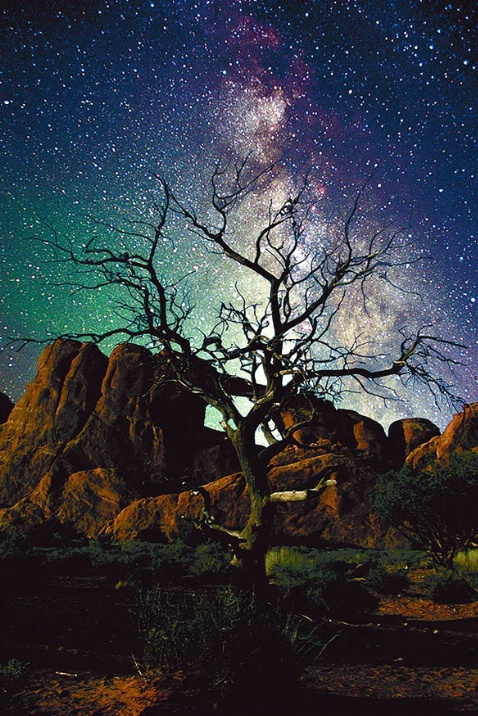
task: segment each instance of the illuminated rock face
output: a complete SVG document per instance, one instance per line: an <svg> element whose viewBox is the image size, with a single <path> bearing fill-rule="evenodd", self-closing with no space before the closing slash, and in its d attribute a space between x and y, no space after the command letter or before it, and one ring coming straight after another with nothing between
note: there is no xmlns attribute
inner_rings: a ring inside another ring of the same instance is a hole
<svg viewBox="0 0 478 716"><path fill-rule="evenodd" d="M422 468L434 460L445 464L451 454L467 450L478 451L478 402L463 406L463 412L456 413L442 435L438 435L427 442L419 446L408 455L406 462L414 468Z"/></svg>
<svg viewBox="0 0 478 716"><path fill-rule="evenodd" d="M2 508L14 508L15 515L33 512L28 503L44 510L46 519L56 518L71 523L90 535L101 530L106 517L110 518L135 497L148 496L179 489L183 481L196 485L238 469L235 455L222 434L204 427L205 406L202 400L171 385L157 386L162 364L145 348L128 344L117 346L108 360L95 345L65 339L49 346L40 357L38 374L10 414L8 421L0 426L0 504ZM78 512L88 510L98 517L89 519L88 528L71 506L78 503ZM13 521L13 515L3 509L0 525ZM86 491L91 494L91 505L78 495Z"/></svg>
<svg viewBox="0 0 478 716"><path fill-rule="evenodd" d="M248 495L235 455L224 434L204 427L205 405L201 399L175 386L158 382L162 374L161 356L154 356L145 348L131 344L119 345L107 359L94 344L59 339L42 353L37 376L0 427L0 531L11 532L33 528L73 530L90 538L104 533L119 539L174 539L184 519L199 517L202 502L189 488L203 484L211 496L211 510L219 524L238 530L247 519ZM269 475L274 491L313 488L325 471L338 482L314 501L274 504L273 529L275 539L372 545L385 538L368 507L378 475L407 461L415 465L432 455L441 459L456 449L478 449L478 404L467 406L440 437L437 427L425 419L406 419L392 424L388 438L378 423L351 410L338 410L326 401L317 401L313 421L295 435L296 441L270 460ZM287 427L305 407L299 401L278 416Z"/></svg>

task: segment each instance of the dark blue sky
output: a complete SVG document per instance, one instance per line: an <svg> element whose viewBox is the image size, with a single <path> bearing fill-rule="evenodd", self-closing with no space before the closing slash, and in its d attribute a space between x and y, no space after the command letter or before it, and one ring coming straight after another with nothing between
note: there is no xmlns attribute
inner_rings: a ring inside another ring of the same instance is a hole
<svg viewBox="0 0 478 716"><path fill-rule="evenodd" d="M427 321L444 337L467 344L470 349L455 352L469 364L456 375L463 397L470 402L478 399L477 368L477 184L478 8L471 2L373 0L288 2L191 0L94 0L85 4L66 0L3 2L0 8L0 128L0 233L1 325L0 388L17 399L34 373L38 350L31 347L19 355L8 347L8 337L53 335L87 328L91 319L107 325L113 320L107 296L69 297L66 290L52 286L60 271L33 236L48 237L52 230L78 244L92 231L87 215L115 220L146 210L153 190L151 174L159 171L194 204L203 202L214 161L219 155L238 158L253 150L259 162L281 161L291 182L312 165L325 215L341 214L365 179L373 174L367 210L375 213L377 222L393 217L407 229L427 262L402 278L407 289L421 291L420 304L405 295L376 303L370 321L387 334L398 326ZM385 420L420 411L443 425L450 413L439 417L424 395L414 396L405 405L384 409L371 406L369 412ZM208 276L209 291L219 292L225 276ZM173 259L187 263L189 255Z"/></svg>

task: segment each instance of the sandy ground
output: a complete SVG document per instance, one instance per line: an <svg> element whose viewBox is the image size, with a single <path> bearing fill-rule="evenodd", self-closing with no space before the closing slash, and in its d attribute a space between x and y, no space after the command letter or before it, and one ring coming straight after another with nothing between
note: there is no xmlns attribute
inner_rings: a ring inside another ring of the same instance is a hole
<svg viewBox="0 0 478 716"><path fill-rule="evenodd" d="M344 632L349 642L337 639L324 653L320 663L306 670L301 685L301 692L305 697L304 705L283 711L291 716L299 716L303 713L325 716L354 716L358 714L419 714L478 713L478 601L460 605L439 605L425 598L421 589L422 574L418 573L406 595L382 598L369 623L353 624L334 622L329 628ZM156 675L140 675L132 662L130 675L102 675L97 667L88 671L56 671L44 669L29 670L2 712L4 716L153 716L157 714L183 714L206 713L198 710L196 695L179 676L166 682ZM356 655L348 664L346 650L348 642L352 644L356 633L374 642L369 652ZM432 653L426 652L425 665L420 652L414 657L413 639L423 639L432 644ZM433 634L437 638L436 664L433 652ZM391 648L383 649L390 636L395 641ZM257 711L275 716L278 711ZM240 716L250 716L250 712L239 711ZM207 713L222 713L210 707ZM449 664L445 663L448 654L453 654ZM460 659L462 642L464 659ZM403 657L400 650L403 642Z"/></svg>

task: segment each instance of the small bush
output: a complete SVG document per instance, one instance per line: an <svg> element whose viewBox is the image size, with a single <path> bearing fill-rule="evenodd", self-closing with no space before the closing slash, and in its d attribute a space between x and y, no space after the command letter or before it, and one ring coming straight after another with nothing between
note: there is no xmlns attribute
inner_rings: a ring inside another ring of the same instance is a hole
<svg viewBox="0 0 478 716"><path fill-rule="evenodd" d="M430 575L425 580L424 585L428 596L436 602L445 604L452 603L462 603L470 601L476 598L476 592L469 580L463 575L450 570L443 570Z"/></svg>
<svg viewBox="0 0 478 716"><path fill-rule="evenodd" d="M305 589L308 585L321 579L322 572L314 563L306 563L295 565L287 562L285 563L277 564L271 574L271 582L276 585L282 596L289 597L299 590ZM327 574L332 571L328 570Z"/></svg>
<svg viewBox="0 0 478 716"><path fill-rule="evenodd" d="M193 559L189 566L187 573L193 576L222 574L230 565L232 556L229 552L225 551L221 544L213 542L207 542L198 545L194 551Z"/></svg>
<svg viewBox="0 0 478 716"><path fill-rule="evenodd" d="M16 659L11 659L4 665L0 665L0 678L13 681L20 679L24 676L28 669L28 665Z"/></svg>
<svg viewBox="0 0 478 716"><path fill-rule="evenodd" d="M334 560L323 564L314 560L292 561L286 560L275 564L271 577L283 598L289 603L295 604L299 603L303 609L308 607L317 615L349 616L374 608L378 602L368 591L362 581L351 578L347 563Z"/></svg>
<svg viewBox="0 0 478 716"><path fill-rule="evenodd" d="M379 564L372 568L366 578L366 583L369 588L386 595L397 595L403 592L409 585L410 581L408 573L406 569L395 568Z"/></svg>
<svg viewBox="0 0 478 716"><path fill-rule="evenodd" d="M433 561L434 566L449 569L453 567L454 558L459 550L465 550L478 539L478 524L476 518L478 507L478 455L471 450L453 454L447 464L431 463L428 468L415 470L406 464L400 471L386 474L379 481L373 500L373 507L378 516L386 523L395 527L413 543L425 550Z"/></svg>
<svg viewBox="0 0 478 716"><path fill-rule="evenodd" d="M379 554L372 555L372 561L393 569L402 569L422 566L426 566L430 561L427 553L421 550L407 549L387 549L379 552Z"/></svg>
<svg viewBox="0 0 478 716"><path fill-rule="evenodd" d="M324 569L317 573L316 579L305 588L305 595L310 604L317 608L319 612L323 612L337 617L350 617L374 609L377 604L377 600L367 589L363 581L350 578L348 575L328 569Z"/></svg>

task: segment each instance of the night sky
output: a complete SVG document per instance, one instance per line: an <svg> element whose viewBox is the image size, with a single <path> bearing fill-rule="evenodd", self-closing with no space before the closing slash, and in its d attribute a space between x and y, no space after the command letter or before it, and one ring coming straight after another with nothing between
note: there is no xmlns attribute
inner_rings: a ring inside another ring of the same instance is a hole
<svg viewBox="0 0 478 716"><path fill-rule="evenodd" d="M368 317L350 310L336 329L342 341L378 333L383 342L381 350L392 350L398 327L431 324L433 333L469 346L452 352L467 364L455 372L458 389L465 402L478 400L477 280L478 10L475 2L436 0L307 0L300 2L253 0L90 0L86 3L69 0L4 0L0 4L0 149L0 315L1 321L0 388L16 401L34 376L40 346L29 346L19 354L9 346L9 337L38 337L110 327L114 319L109 291L70 296L67 289L53 285L68 277L68 269L51 262L51 253L33 238L59 237L78 247L96 231L93 218L116 223L148 215L158 189L153 174L162 174L186 201L201 208L207 196L209 178L217 158L241 159L251 150L257 165L279 162L280 171L271 190L281 196L311 167L323 235L333 234L366 178L371 178L362 209L377 227L393 218L425 260L402 269L400 279L406 292L378 291L371 297ZM207 325L212 298L231 291L236 278L230 267L216 266L195 240L176 243L176 251L164 261L171 273L198 266L191 288L199 291L197 319ZM357 397L347 403L385 423L400 417L422 414L444 427L452 414L447 406L440 413L423 390L404 394L404 403L388 404ZM238 236L246 241L249 219L245 217ZM267 206L268 197L256 196L256 209Z"/></svg>

